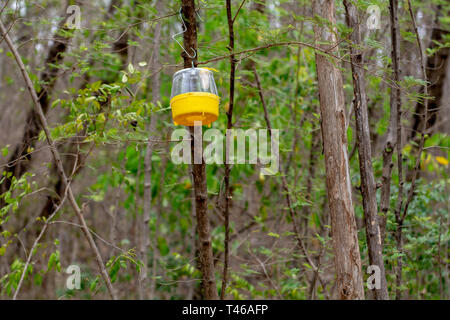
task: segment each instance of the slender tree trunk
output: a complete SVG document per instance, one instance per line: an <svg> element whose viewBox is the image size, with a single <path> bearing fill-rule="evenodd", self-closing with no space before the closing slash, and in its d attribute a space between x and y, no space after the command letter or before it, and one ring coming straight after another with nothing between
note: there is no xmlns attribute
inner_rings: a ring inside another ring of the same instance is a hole
<svg viewBox="0 0 450 320"><path fill-rule="evenodd" d="M397 15L398 5L397 0L390 0L390 19L391 41L392 50L391 51L391 56L393 73L393 77L395 84L391 87L390 102L390 117L388 130L385 144L383 152L382 188L381 186L380 209L382 214L380 218L380 226L383 245L386 232L386 224L388 211L390 207L390 190L393 164L392 160L392 156L397 144L401 144L401 141L398 141L398 113L401 107L401 92L398 83L400 79L399 61L399 43L400 45L398 20Z"/></svg>
<svg viewBox="0 0 450 320"><path fill-rule="evenodd" d="M439 110L443 103L442 99L443 97L445 84L448 77L447 73L447 68L449 61L450 51L450 47L447 46L440 49L427 58L426 67L426 73L429 84L428 90L430 95L433 99L428 100L428 121L426 127L428 135L431 128L437 123ZM438 43L445 43L444 38L450 34L450 30L444 30L439 21L439 17L448 17L450 12L445 12L443 6L439 5L436 9L436 13L435 24L432 30L431 37L431 41L429 45L429 50L434 50L438 47ZM424 101L419 101L416 106L413 119L412 129L408 139L413 139L420 133L423 126L423 117L425 106Z"/></svg>
<svg viewBox="0 0 450 320"><path fill-rule="evenodd" d="M194 164L195 153L203 153L202 150L195 150L194 146L202 145L202 127L195 129L200 131L199 135L194 134L194 127L189 127L191 135L191 157L193 162L192 167L193 181L195 200L195 206L199 239L199 248L200 262L202 277L202 282L204 298L208 300L214 299L218 299L218 295L216 286L211 237L210 226L207 210L207 202L208 198L206 180L206 171L205 162L202 155L200 164ZM187 29L184 35L184 47L188 52L197 51L197 34L196 21L195 0L182 0L182 11ZM185 69L197 65L197 53L193 60L183 52L184 64ZM199 139L196 143L195 139Z"/></svg>
<svg viewBox="0 0 450 320"><path fill-rule="evenodd" d="M382 251L381 235L379 225L378 212L376 194L376 185L373 172L372 163L372 156L369 125L364 69L356 66L362 64L362 53L359 47L361 44L361 35L357 7L349 0L344 0L344 4L346 11L346 17L347 25L352 28L350 49L354 92L354 107L356 127L356 141L358 149L361 181L361 191L363 200L363 204L369 259L370 264L379 267L381 287L374 290L374 296L376 300L389 300Z"/></svg>
<svg viewBox="0 0 450 320"><path fill-rule="evenodd" d="M401 92L399 87L400 75L400 34L398 22L398 0L390 0L390 16L391 32L392 54L392 65L394 82L395 88L391 89L397 91L391 95L391 105L395 105L395 116L396 140L398 178L398 194L396 203L396 207L394 212L396 221L396 232L395 230L396 245L399 255L397 259L396 274L396 298L398 301L401 297L402 265L402 259L401 255L403 250L402 241L402 232L403 222L401 218L401 214L403 203L403 175L402 136L401 119L402 115L401 102ZM392 108L390 112L394 112Z"/></svg>
<svg viewBox="0 0 450 320"><path fill-rule="evenodd" d="M229 211L231 199L230 178L231 168L228 159L226 156L224 181L225 189L224 197L225 197L223 214L224 218L225 235L224 244L224 263L222 279L222 286L220 296L222 300L225 298L225 293L228 279L229 251ZM234 49L234 29L233 27L234 21L232 17L231 6L231 0L226 0L227 17L229 33L229 49L232 53L230 57L230 87L229 108L227 112L227 129L233 129L232 117L234 105L235 72L236 66L236 61L233 53Z"/></svg>
<svg viewBox="0 0 450 320"><path fill-rule="evenodd" d="M346 125L342 76L336 65L337 61L331 61L322 54L316 53L316 63L320 100L322 134L323 138L326 170L326 178L331 220L331 225L337 277L338 298L343 299L364 299L364 292L362 279L360 253L359 248L356 224L352 201L347 148ZM338 54L337 47L332 48L336 42L335 30L328 30L327 25L315 26L316 43L326 50L331 48L330 53ZM334 29L336 24L334 0L315 0L314 5L314 13L330 22Z"/></svg>
<svg viewBox="0 0 450 320"><path fill-rule="evenodd" d="M140 282L140 295L141 299L145 299L147 296L153 299L154 293L154 282L152 279L152 286L149 287L150 291L147 295L146 289L148 288L147 282L148 270L148 254L150 250L150 234L149 225L151 213L152 193L152 181L151 177L152 169L152 157L154 145L153 138L155 134L157 116L156 112L152 112L149 126L146 127L149 132L149 138L147 142L147 148L144 163L144 203L143 222L141 226L141 242L141 255L144 265L141 272ZM160 47L161 23L158 22L155 26L153 44L152 63L152 69L157 70L160 64ZM155 72L152 81L152 104L156 106L160 98L160 72ZM158 0L156 4L156 9L159 15L160 14L162 1ZM156 253L156 246L155 246L153 254L154 256Z"/></svg>

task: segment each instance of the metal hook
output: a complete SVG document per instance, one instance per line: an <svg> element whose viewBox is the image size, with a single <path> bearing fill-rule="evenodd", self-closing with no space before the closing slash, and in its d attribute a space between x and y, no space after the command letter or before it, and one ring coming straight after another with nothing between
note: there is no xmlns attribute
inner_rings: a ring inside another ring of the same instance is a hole
<svg viewBox="0 0 450 320"><path fill-rule="evenodd" d="M182 23L182 31L173 35L172 34L172 39L176 41L180 47L181 47L187 56L191 59L195 59L197 55L196 50L191 47L192 52L193 50L194 55L192 56L188 53L181 43L175 37L186 32L187 30L184 20L182 16L182 8L180 8L179 13L179 17Z"/></svg>
<svg viewBox="0 0 450 320"><path fill-rule="evenodd" d="M197 10L195 11L197 16L201 22L205 22L204 21L200 15L199 12L199 10Z"/></svg>

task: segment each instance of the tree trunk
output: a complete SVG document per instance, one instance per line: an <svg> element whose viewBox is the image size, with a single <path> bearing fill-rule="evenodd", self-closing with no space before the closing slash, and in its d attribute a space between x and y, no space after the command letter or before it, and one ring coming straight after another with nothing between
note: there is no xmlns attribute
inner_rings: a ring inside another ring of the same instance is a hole
<svg viewBox="0 0 450 320"><path fill-rule="evenodd" d="M403 225L401 217L401 213L403 204L403 177L402 142L402 134L401 119L402 115L401 102L401 91L399 87L400 77L400 31L398 21L398 0L390 0L390 4L389 8L390 14L391 36L392 52L391 54L393 74L395 88L392 87L393 94L391 94L391 113L395 112L396 143L398 176L398 194L396 203L396 207L394 212L397 225L395 233L396 244L399 255L397 258L396 275L396 299L399 300L401 296L401 290L400 290L402 275L402 229Z"/></svg>
<svg viewBox="0 0 450 320"><path fill-rule="evenodd" d="M382 239L382 244L384 243L386 228L387 215L390 207L390 193L392 170L393 166L392 157L394 150L397 144L401 145L401 141L398 141L399 129L401 134L401 128L398 128L399 118L398 119L401 106L401 91L399 86L397 85L400 79L399 61L399 49L400 39L397 14L398 4L396 0L390 0L390 18L391 40L391 47L392 45L391 55L393 74L393 78L396 86L391 86L390 103L390 117L388 130L385 144L383 152L383 159L382 182L380 201L380 208L382 215L379 219Z"/></svg>
<svg viewBox="0 0 450 320"><path fill-rule="evenodd" d="M197 227L199 238L199 245L200 262L202 277L202 282L204 298L208 300L214 299L218 299L218 295L216 286L210 227L207 209L207 198L206 171L205 162L202 155L200 164L194 164L194 154L202 150L194 150L194 145L202 145L201 137L202 127L196 129L200 131L200 136L194 135L194 127L189 127L191 135L191 152L193 181L195 200L195 206L197 222ZM182 11L187 30L184 34L184 47L191 55L193 50L197 51L197 34L196 21L195 0L182 0ZM184 51L182 55L184 59L184 67L189 68L197 65L197 53L192 60ZM195 143L194 139L201 139Z"/></svg>
<svg viewBox="0 0 450 320"><path fill-rule="evenodd" d="M229 209L232 196L231 193L230 180L231 168L228 162L228 158L226 158L225 165L224 184L225 188L224 197L224 207L223 211L225 232L224 247L224 265L222 279L222 286L220 296L222 301L225 297L228 278L229 254L229 216L230 214ZM233 127L232 119L234 104L234 96L235 80L236 62L234 54L234 29L233 27L234 21L232 17L231 6L231 0L226 0L227 17L229 34L229 50L231 51L230 60L230 73L229 106L227 113L227 134Z"/></svg>
<svg viewBox="0 0 450 320"><path fill-rule="evenodd" d="M429 94L433 99L428 100L428 119L426 129L427 131L437 123L437 115L443 103L442 99L447 76L446 72L450 54L450 47L447 46L442 48L427 58L427 63L426 70L428 83L430 83L428 87ZM442 5L439 5L436 11L437 15L435 20L435 24L432 30L431 41L429 47L430 50L434 50L438 46L435 42L445 43L444 37L449 34L450 31L444 29L440 26L439 17L448 16L449 12L445 13L442 12ZM409 139L414 139L424 125L422 125L423 119L422 115L424 112L424 102L420 101L416 106L413 118L412 128ZM423 86L421 89L421 93L423 93Z"/></svg>
<svg viewBox="0 0 450 320"><path fill-rule="evenodd" d="M355 65L362 65L362 53L359 47L361 44L361 37L357 7L350 0L344 0L344 4L346 11L346 17L347 25L352 28L350 50L352 66L352 72L354 92L354 107L356 127L356 141L358 149L361 181L361 192L363 200L363 204L369 259L370 264L379 267L381 287L374 290L374 296L376 300L389 300L382 251L381 235L379 226L378 213L376 194L376 185L373 172L371 154L372 154L370 136L367 101L364 69Z"/></svg>
<svg viewBox="0 0 450 320"><path fill-rule="evenodd" d="M152 181L151 177L152 169L152 157L154 145L153 139L155 134L157 116L157 112L152 112L150 123L147 127L149 138L147 142L147 148L144 163L144 204L143 221L140 234L141 240L140 242L141 246L141 256L144 264L141 273L140 282L140 296L142 300L148 297L153 300L155 285L153 278L150 287L147 285L148 267L148 253L150 250L150 238L149 225L151 214L152 192ZM151 66L153 70L157 70L160 64L160 47L161 23L158 22L155 27L154 33L152 58ZM152 103L155 107L160 99L160 72L155 72L152 81ZM162 1L160 0L156 4L156 9L159 15L161 13ZM154 250L153 255L156 255L156 250ZM148 293L146 292L148 287L150 289ZM157 241L157 236L153 238Z"/></svg>
<svg viewBox="0 0 450 320"><path fill-rule="evenodd" d="M333 61L321 54L316 53L316 63L320 100L322 134L323 138L326 170L326 178L331 224L337 278L338 298L343 299L364 299L364 293L361 270L361 263L356 224L352 201L347 148L346 125L342 76L336 65L337 61ZM314 5L314 13L329 21L335 29L336 22L335 15L334 0L315 0ZM335 30L328 30L326 25L315 26L316 43L326 50L336 42ZM336 47L331 49L329 53L338 54Z"/></svg>

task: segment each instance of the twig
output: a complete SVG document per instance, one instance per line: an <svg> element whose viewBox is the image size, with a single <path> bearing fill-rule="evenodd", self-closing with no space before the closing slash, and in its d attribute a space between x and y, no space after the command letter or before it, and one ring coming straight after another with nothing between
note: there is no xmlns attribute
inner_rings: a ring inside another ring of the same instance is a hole
<svg viewBox="0 0 450 320"><path fill-rule="evenodd" d="M272 43L240 51L236 51L231 54L224 55L198 62L197 65L202 65L230 58L231 55L237 56L243 54L247 53L254 52L275 47L295 45L310 48L318 52L322 55L326 57L332 58L357 67L362 68L369 74L379 77L376 73L369 70L361 64L356 64L349 60L344 59L344 56L337 56L337 55L327 51L329 49L324 49L308 43L297 41L287 41L285 42L280 42ZM404 88L400 87L396 82L388 78L384 77L380 77L384 83L386 83L389 87L401 90L407 92ZM179 63L174 65L166 65L166 67L180 67ZM237 60L243 60L242 58Z"/></svg>
<svg viewBox="0 0 450 320"><path fill-rule="evenodd" d="M60 203L60 204L50 216L46 219L43 227L37 238L35 240L30 250L23 270L16 290L13 296L13 300L16 300L26 274L27 270L32 258L33 254L34 251L40 240L44 234L51 220L59 211L61 207L62 207L67 196L67 191L69 187L69 184L67 184L64 194L64 196Z"/></svg>
<svg viewBox="0 0 450 320"><path fill-rule="evenodd" d="M127 251L121 248L106 240L90 228L89 227L90 234L91 232L94 236L107 245L121 252L122 253L126 253ZM65 224L77 227L81 229L83 229L83 226L69 221L56 220L49 223L50 224L55 224L59 223L61 224Z"/></svg>
<svg viewBox="0 0 450 320"><path fill-rule="evenodd" d="M233 25L241 9L246 1L247 0L242 0L242 1L239 7L232 20L232 23Z"/></svg>

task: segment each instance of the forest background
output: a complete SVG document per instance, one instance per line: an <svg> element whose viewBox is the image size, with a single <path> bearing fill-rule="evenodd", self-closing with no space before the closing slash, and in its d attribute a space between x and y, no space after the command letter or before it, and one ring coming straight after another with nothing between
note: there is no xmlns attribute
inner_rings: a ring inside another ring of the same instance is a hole
<svg viewBox="0 0 450 320"><path fill-rule="evenodd" d="M0 173L0 299L449 299L449 190L448 181L450 93L450 3L444 0L298 1L286 0L166 0L143 1L139 0L1 0L0 5ZM212 69L221 99L219 119L211 126L225 133L226 128L279 129L280 169L276 175L261 175L260 165L174 164L171 158L172 132L177 128L171 119L170 96L173 73L192 64ZM81 282L70 282L79 270Z"/></svg>

